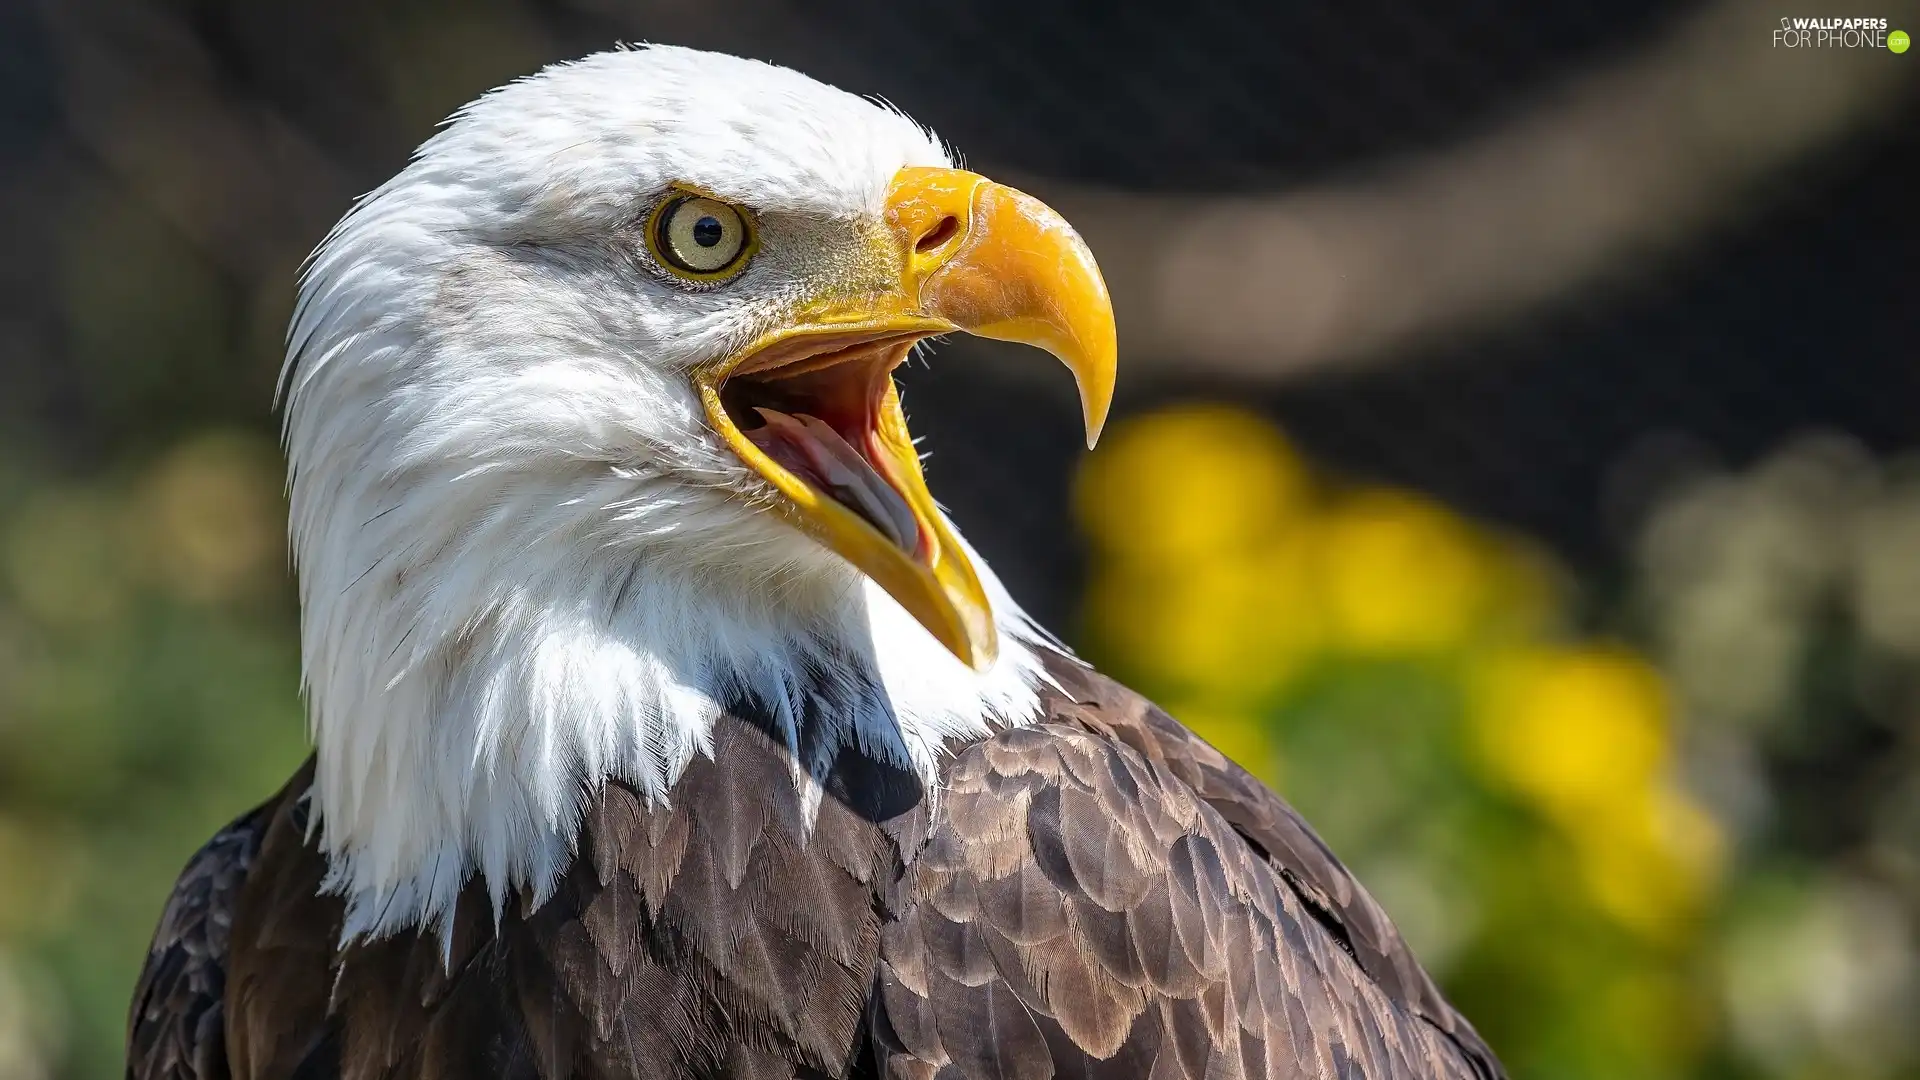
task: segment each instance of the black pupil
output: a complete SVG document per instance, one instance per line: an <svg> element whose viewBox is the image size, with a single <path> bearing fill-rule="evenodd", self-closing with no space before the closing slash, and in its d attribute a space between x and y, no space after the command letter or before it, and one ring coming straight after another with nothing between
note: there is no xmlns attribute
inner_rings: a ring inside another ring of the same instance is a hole
<svg viewBox="0 0 1920 1080"><path fill-rule="evenodd" d="M710 215L702 217L693 224L691 235L694 242L704 248L712 248L720 243L724 235L724 225L716 218Z"/></svg>

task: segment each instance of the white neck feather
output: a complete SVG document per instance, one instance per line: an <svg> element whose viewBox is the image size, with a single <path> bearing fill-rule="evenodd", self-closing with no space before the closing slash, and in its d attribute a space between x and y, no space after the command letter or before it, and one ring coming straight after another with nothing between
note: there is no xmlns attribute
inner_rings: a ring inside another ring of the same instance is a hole
<svg viewBox="0 0 1920 1080"><path fill-rule="evenodd" d="M611 511L642 536L653 519L686 527L686 498L662 484L608 479L608 502L575 501L573 521L528 494L470 522L424 520L379 479L336 478L342 524L371 518L381 489L401 500L351 546L367 555L361 574L340 558L304 576L306 674L317 757L313 802L330 871L324 887L347 898L346 937L377 936L410 927L446 927L462 887L478 871L498 908L511 892L527 888L542 901L571 859L584 803L610 778L662 800L695 754L712 754L712 724L727 704L749 699L774 718L795 754L795 781L804 802L816 807L822 778L841 746L917 771L933 787L943 743L1026 721L1037 712L1038 636L990 574L983 574L1001 617L1002 655L990 672L978 675L957 661L876 585L795 536L780 559L695 561L682 541L593 542L589 508ZM803 740L821 751L802 761L802 724L829 725Z"/></svg>

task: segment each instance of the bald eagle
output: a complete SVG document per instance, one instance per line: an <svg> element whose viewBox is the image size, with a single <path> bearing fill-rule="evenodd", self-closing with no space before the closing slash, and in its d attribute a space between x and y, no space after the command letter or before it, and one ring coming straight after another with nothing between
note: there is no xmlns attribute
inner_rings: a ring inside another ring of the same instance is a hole
<svg viewBox="0 0 1920 1080"><path fill-rule="evenodd" d="M1122 1078L1499 1077L1501 1066L1443 998L1381 909L1286 803L1152 704L1080 663L1030 622L931 497L891 374L920 340L957 331L1040 346L1076 376L1091 445L1112 394L1117 346L1109 296L1086 244L1035 198L957 168L942 142L895 110L773 66L689 49L650 46L554 66L472 102L330 232L304 272L282 381L304 674L315 753L279 794L219 832L187 865L162 915L131 1010L131 1080L372 1080L376 1078Z"/></svg>

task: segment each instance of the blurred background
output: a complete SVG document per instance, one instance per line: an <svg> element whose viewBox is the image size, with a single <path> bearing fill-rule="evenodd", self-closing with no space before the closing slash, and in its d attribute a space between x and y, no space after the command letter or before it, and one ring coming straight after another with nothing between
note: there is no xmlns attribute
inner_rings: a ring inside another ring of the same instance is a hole
<svg viewBox="0 0 1920 1080"><path fill-rule="evenodd" d="M305 753L272 392L298 264L352 198L389 176L450 109L500 81L621 40L686 42L771 59L894 102L956 144L974 167L1033 190L1081 226L1110 277L1122 323L1122 401L1098 453L1081 453L1069 379L1020 351L958 341L903 377L935 490L1035 615L1282 789L1380 896L1424 959L1522 1080L1920 1077L1920 213L1920 53L1775 45L1782 16L1869 16L1920 34L1916 4L1483 0L874 3L783 0L0 0L0 809L0 1079L116 1076L129 989L174 873L209 832L277 787Z"/></svg>

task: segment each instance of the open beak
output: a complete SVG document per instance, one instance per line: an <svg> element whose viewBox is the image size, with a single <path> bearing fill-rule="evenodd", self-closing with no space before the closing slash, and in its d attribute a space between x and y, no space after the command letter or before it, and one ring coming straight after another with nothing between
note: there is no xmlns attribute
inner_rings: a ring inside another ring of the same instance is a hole
<svg viewBox="0 0 1920 1080"><path fill-rule="evenodd" d="M711 423L738 455L786 497L786 509L795 523L877 582L956 656L978 671L990 668L999 650L993 614L969 556L938 509L926 485L891 374L917 340L955 331L1036 345L1064 362L1078 382L1089 448L1095 443L1108 411L1115 379L1116 350L1113 314L1105 284L1086 245L1064 219L1038 200L969 171L910 167L895 175L887 199L888 257L898 261L897 285L804 305L793 318L729 359L696 373L695 381Z"/></svg>

